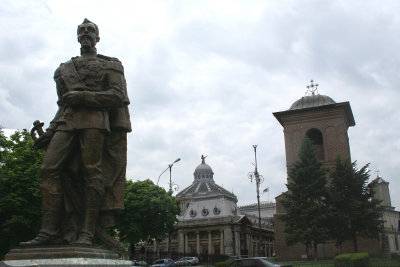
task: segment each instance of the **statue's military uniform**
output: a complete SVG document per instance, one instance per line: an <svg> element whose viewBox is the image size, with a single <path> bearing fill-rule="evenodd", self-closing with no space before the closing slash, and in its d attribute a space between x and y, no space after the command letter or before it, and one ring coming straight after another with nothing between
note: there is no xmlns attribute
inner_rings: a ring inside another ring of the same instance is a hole
<svg viewBox="0 0 400 267"><path fill-rule="evenodd" d="M84 129L100 129L109 132L111 127L125 128L126 130L130 130L130 120L120 108L129 104L127 93L123 67L121 63L118 59L98 55L97 58L86 58L76 57L65 63L61 64L59 68L55 71L54 79L57 85L57 89L59 110L50 127L56 130L69 131ZM80 107L70 107L63 99L63 95L69 92L85 90L92 94L86 95ZM109 117L110 111L112 112L110 122Z"/></svg>
<svg viewBox="0 0 400 267"><path fill-rule="evenodd" d="M98 55L93 58L76 57L61 65L55 72L54 79L57 85L58 103L59 109L51 123L49 129L55 131L47 149L42 168L42 190L43 202L42 207L43 219L41 232L53 236L58 234L60 230L60 210L69 209L65 203L73 203L80 202L85 211L84 223L81 232L86 232L90 235L94 234L93 226L97 220L100 207L107 210L123 208L123 186L126 168L126 133L131 130L128 107L129 103L122 63L117 59ZM84 196L82 200L76 200L74 195L66 195L65 190L69 190L62 179L73 159L79 159L83 178ZM78 95L72 101L66 97L69 93ZM73 237L68 241L74 241ZM90 225L85 225L88 221Z"/></svg>

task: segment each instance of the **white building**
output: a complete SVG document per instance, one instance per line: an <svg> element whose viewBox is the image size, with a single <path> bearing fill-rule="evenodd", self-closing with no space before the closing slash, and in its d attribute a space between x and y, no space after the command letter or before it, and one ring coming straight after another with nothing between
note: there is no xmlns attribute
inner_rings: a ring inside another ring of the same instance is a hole
<svg viewBox="0 0 400 267"><path fill-rule="evenodd" d="M388 254L393 253L399 253L400 251L399 247L400 239L400 212L395 210L395 207L391 207L391 201L389 187L389 182L385 181L382 177L378 176L368 185L374 188L374 193L373 198L383 201L379 204L383 207L383 213L382 218L384 222L384 227L383 232L381 235L381 239L383 251Z"/></svg>
<svg viewBox="0 0 400 267"><path fill-rule="evenodd" d="M241 212L237 205L237 197L232 193L215 183L214 178L214 173L211 167L205 163L205 157L202 156L202 160L201 164L197 166L194 172L194 179L191 185L179 192L176 196L181 212L178 217L178 221L171 236L170 245L170 251L183 255L200 255L204 254L219 255L228 255L271 256L274 252L274 233L271 218L263 218L260 232L258 221L254 222L254 215L247 215ZM160 250L164 251L168 251L168 237L160 245ZM261 245L259 240L261 235Z"/></svg>

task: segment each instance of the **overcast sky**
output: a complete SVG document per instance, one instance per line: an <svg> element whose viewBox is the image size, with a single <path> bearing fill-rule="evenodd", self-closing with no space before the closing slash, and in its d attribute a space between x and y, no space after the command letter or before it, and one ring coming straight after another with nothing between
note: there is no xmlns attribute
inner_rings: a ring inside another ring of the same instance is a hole
<svg viewBox="0 0 400 267"><path fill-rule="evenodd" d="M4 128L17 129L30 128L34 120L39 119L49 124L57 109L53 73L60 64L79 54L79 45L76 38L76 27L86 17L99 25L101 39L97 46L99 53L119 58L123 62L131 102L130 109L134 131L129 134L127 178L135 180L149 178L156 182L161 172L178 157L182 159L172 167L172 179L182 189L192 184L194 170L201 161L201 154L208 155L205 162L213 168L215 181L237 195L240 205L256 202L255 186L246 176L253 168L254 154L252 145L257 144L258 169L265 179L261 189L269 187L271 191L260 196L262 201L272 200L286 189L286 168L283 129L271 113L287 110L292 103L303 96L311 78L320 84L318 93L329 96L337 102L350 101L357 126L349 129L352 160L357 160L360 167L370 162L371 180L376 176L376 171L390 183L392 204L398 208L400 203L399 187L400 153L399 127L400 77L400 1L255 1L216 0L208 1L71 1L26 1L2 0L0 5L0 123ZM169 176L168 171L161 176L160 184L167 189Z"/></svg>

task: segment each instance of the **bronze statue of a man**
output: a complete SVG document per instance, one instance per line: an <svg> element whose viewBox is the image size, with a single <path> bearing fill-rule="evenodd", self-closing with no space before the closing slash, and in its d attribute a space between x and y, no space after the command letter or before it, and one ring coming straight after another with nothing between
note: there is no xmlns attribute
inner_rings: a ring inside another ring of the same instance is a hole
<svg viewBox="0 0 400 267"><path fill-rule="evenodd" d="M131 127L128 108L129 103L123 67L119 60L97 54L96 44L100 39L97 25L86 19L77 28L78 41L81 45L81 56L75 57L59 66L54 75L57 89L59 109L46 132L35 141L35 147L40 148L47 148L43 164L41 168L42 176L42 223L40 233L32 240L20 243L21 246L32 246L65 243L92 246L95 235L105 227L112 225L111 211L123 208L123 195L126 167L127 132L131 132Z"/></svg>

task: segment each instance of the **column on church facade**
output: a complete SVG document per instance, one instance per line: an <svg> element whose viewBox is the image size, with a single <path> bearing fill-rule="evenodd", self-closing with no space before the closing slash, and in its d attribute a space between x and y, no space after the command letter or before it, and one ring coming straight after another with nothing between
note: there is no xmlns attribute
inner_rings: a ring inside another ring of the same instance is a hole
<svg viewBox="0 0 400 267"><path fill-rule="evenodd" d="M235 231L234 233L235 237L235 255L238 255L236 256L240 255L240 233L239 231Z"/></svg>
<svg viewBox="0 0 400 267"><path fill-rule="evenodd" d="M259 253L259 238L257 237L255 241L255 251L254 252L255 256L260 256Z"/></svg>
<svg viewBox="0 0 400 267"><path fill-rule="evenodd" d="M213 254L212 242L212 238L211 231L208 231L208 254Z"/></svg>
<svg viewBox="0 0 400 267"><path fill-rule="evenodd" d="M231 229L228 225L228 227L224 228L224 240L226 244L224 251L225 251L225 255L230 255L234 254L233 234Z"/></svg>
<svg viewBox="0 0 400 267"><path fill-rule="evenodd" d="M184 244L185 246L184 242L185 238L184 240L184 233L180 230L178 230L178 252L180 253L184 253Z"/></svg>
<svg viewBox="0 0 400 267"><path fill-rule="evenodd" d="M245 234L246 240L246 245L247 253L250 257L251 253L251 247L250 238L250 234L248 233Z"/></svg>
<svg viewBox="0 0 400 267"><path fill-rule="evenodd" d="M189 253L189 235L186 231L186 233L184 233L184 252L185 254Z"/></svg>
<svg viewBox="0 0 400 267"><path fill-rule="evenodd" d="M253 240L251 232L249 235L249 244L250 248L249 253L250 256L254 256L253 245Z"/></svg>
<svg viewBox="0 0 400 267"><path fill-rule="evenodd" d="M225 255L224 250L224 232L222 229L220 232L220 253L221 255Z"/></svg>
<svg viewBox="0 0 400 267"><path fill-rule="evenodd" d="M200 235L198 231L196 233L196 252L199 256L201 252L200 249Z"/></svg>
<svg viewBox="0 0 400 267"><path fill-rule="evenodd" d="M265 253L264 255L268 257L270 245L269 236L266 236L265 239L265 246L264 244L265 249Z"/></svg>

